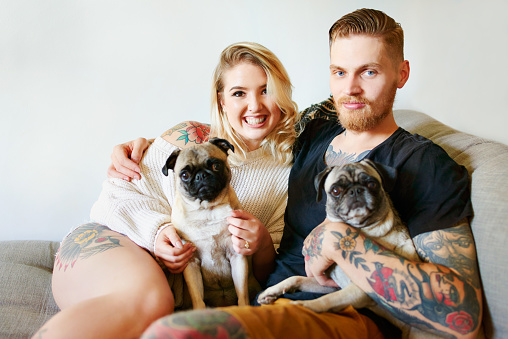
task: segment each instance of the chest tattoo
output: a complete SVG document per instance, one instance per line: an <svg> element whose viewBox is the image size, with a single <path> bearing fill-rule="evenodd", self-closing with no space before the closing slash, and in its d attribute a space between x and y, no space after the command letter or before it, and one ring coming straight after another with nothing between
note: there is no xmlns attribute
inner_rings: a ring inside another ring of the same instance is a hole
<svg viewBox="0 0 508 339"><path fill-rule="evenodd" d="M365 151L359 154L343 152L343 151L339 149L335 150L331 144L325 153L325 163L329 166L340 166L347 163L356 162L360 161L367 156L370 150Z"/></svg>

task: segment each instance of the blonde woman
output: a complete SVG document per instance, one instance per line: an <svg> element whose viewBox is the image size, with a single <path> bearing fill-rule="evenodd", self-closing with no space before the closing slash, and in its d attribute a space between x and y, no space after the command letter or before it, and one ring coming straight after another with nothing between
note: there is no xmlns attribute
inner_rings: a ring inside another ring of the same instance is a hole
<svg viewBox="0 0 508 339"><path fill-rule="evenodd" d="M274 54L263 46L253 43L237 43L228 47L222 52L214 74L212 89L212 121L209 133L207 125L186 121L153 141L139 165L139 171L143 175L137 180L108 179L104 184L102 193L91 210L92 222L73 229L63 241L55 262L53 278L53 294L61 311L39 330L54 338L85 337L117 338L138 337L150 323L184 305L181 273L195 250L190 243L183 245L171 223L171 206L174 196L174 182L163 175L161 170L167 157L177 148L205 141L209 135L228 139L235 147L235 153L230 159L232 170L232 184L244 209L235 211L228 219L233 245L238 253L252 255L254 275L262 284L273 269L275 253L274 245L280 242L287 199L287 184L292 158L292 145L296 137L294 126L298 108L291 98L292 88L287 72Z"/></svg>

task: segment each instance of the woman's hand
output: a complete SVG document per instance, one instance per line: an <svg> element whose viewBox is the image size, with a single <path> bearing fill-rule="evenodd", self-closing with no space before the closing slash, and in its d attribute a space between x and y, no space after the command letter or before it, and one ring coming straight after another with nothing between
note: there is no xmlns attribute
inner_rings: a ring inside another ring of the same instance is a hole
<svg viewBox="0 0 508 339"><path fill-rule="evenodd" d="M247 255L251 255L268 245L273 247L271 238L266 228L261 221L251 214L243 210L233 210L231 216L227 218L229 224L228 228L232 236L232 240L234 249L238 254Z"/></svg>
<svg viewBox="0 0 508 339"><path fill-rule="evenodd" d="M229 226L228 228L231 234L234 250L238 253L244 255L252 255L252 269L254 276L261 284L265 283L270 273L273 271L275 263L275 251L271 237L268 231L261 221L251 214L243 210L234 210L227 219Z"/></svg>
<svg viewBox="0 0 508 339"><path fill-rule="evenodd" d="M171 225L161 231L156 240L154 254L162 260L170 272L174 274L183 272L186 267L188 262L192 257L196 249L192 243L186 243L184 246L178 234L175 227Z"/></svg>
<svg viewBox="0 0 508 339"><path fill-rule="evenodd" d="M108 167L107 174L109 178L119 178L128 181L132 179L140 179L140 169L138 165L143 155L143 154L150 144L148 140L144 138L139 138L137 139L123 144L117 145L113 148L113 152L111 156L112 164Z"/></svg>

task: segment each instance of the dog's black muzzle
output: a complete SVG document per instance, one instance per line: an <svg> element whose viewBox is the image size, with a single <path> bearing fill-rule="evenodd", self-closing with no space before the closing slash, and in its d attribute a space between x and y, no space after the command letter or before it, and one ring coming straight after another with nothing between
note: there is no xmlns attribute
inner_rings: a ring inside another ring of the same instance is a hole
<svg viewBox="0 0 508 339"><path fill-rule="evenodd" d="M189 181L188 186L188 191L192 197L204 201L212 201L217 198L224 188L226 183L225 181L218 177L212 172L208 170L204 169L196 172L193 179Z"/></svg>

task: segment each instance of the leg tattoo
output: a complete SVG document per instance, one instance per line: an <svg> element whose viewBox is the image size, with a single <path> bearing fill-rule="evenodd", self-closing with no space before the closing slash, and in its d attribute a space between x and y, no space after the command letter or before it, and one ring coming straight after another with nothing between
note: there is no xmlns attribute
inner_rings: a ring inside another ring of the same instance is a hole
<svg viewBox="0 0 508 339"><path fill-rule="evenodd" d="M94 255L116 247L121 247L118 237L112 236L105 236L103 232L110 229L108 227L95 223L91 223L80 226L68 236L64 240L56 256L56 264L55 268L66 270L69 266L72 268L79 258L84 259Z"/></svg>
<svg viewBox="0 0 508 339"><path fill-rule="evenodd" d="M208 310L190 311L177 313L163 318L151 325L142 338L146 339L159 338L231 338L242 339L248 337L240 322L230 314L226 312L218 310L206 309Z"/></svg>

